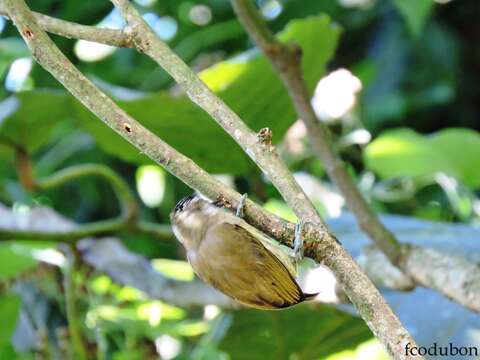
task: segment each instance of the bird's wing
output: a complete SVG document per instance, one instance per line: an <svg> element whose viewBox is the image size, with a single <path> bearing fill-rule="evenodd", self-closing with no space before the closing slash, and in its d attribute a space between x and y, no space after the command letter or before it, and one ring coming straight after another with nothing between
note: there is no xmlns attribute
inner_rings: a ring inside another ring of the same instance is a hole
<svg viewBox="0 0 480 360"><path fill-rule="evenodd" d="M297 276L297 266L295 261L293 261L293 249L281 244L265 235L265 234L242 219L239 219L236 223L250 232L255 233L255 238L261 242L274 256L280 260L294 278Z"/></svg>
<svg viewBox="0 0 480 360"><path fill-rule="evenodd" d="M305 296L293 277L282 261L281 261L258 240L254 234L240 225L233 223L224 222L209 229L198 251L197 262L203 262L196 267L201 270L198 274L206 281L223 292L239 301L258 308L270 309L286 307L296 304L304 300Z"/></svg>

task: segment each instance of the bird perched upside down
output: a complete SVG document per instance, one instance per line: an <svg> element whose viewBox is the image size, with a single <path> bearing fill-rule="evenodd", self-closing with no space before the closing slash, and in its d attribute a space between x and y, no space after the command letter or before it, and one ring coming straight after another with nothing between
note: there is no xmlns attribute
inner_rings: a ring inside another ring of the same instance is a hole
<svg viewBox="0 0 480 360"><path fill-rule="evenodd" d="M261 309L276 309L285 308L299 303L316 295L304 293L294 278L296 274L296 263L277 243L239 217L240 212L237 208L237 215L216 203L212 203L195 196L189 196L178 202L170 215L173 231L177 238L185 247L188 259L195 273L204 281L230 297L246 305Z"/></svg>

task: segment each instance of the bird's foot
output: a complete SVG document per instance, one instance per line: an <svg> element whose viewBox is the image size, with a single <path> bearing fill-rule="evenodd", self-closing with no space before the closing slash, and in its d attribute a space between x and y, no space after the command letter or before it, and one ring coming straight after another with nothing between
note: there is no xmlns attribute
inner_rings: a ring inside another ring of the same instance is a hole
<svg viewBox="0 0 480 360"><path fill-rule="evenodd" d="M295 228L294 243L293 256L297 262L302 260L303 258L303 242L302 233L303 227L305 223L303 220L299 220L296 224Z"/></svg>
<svg viewBox="0 0 480 360"><path fill-rule="evenodd" d="M243 218L243 210L245 203L246 199L248 196L248 194L246 193L242 195L236 210L236 216L242 218Z"/></svg>

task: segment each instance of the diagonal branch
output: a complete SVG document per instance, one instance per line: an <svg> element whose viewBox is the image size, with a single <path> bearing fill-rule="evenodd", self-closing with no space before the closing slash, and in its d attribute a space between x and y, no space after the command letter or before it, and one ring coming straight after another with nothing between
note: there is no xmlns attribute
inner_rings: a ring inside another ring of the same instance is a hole
<svg viewBox="0 0 480 360"><path fill-rule="evenodd" d="M37 62L50 72L78 99L89 109L121 136L138 148L142 152L192 188L197 190L211 199L223 198L233 205L238 203L241 195L218 180L211 176L187 157L179 153L131 117L100 90L87 78L73 66L70 62L41 30L35 22L35 16L30 16L30 21L25 24L32 23L36 33L32 31L28 25L23 26L24 31L22 34L26 39ZM246 215L248 221L273 237L291 245L295 226L266 211L249 199L246 204ZM318 231L315 227L305 227L312 238L320 238L323 232ZM148 231L153 231L151 226L142 224L141 229ZM4 9L6 4L0 4Z"/></svg>
<svg viewBox="0 0 480 360"><path fill-rule="evenodd" d="M17 240L43 240L73 242L85 237L104 235L127 231L146 234L162 240L170 240L173 236L171 229L167 226L138 220L138 205L133 193L123 179L115 172L111 169L103 165L97 164L82 164L65 168L45 178L35 179L31 167L29 170L32 186L34 190L44 190L55 187L84 176L97 176L102 177L110 183L118 199L122 211L121 215L115 218L88 223L80 225L74 229L56 229L52 231L14 230L4 226L0 223L0 240L16 239Z"/></svg>
<svg viewBox="0 0 480 360"><path fill-rule="evenodd" d="M376 216L361 194L346 170L345 165L335 152L334 148L331 142L328 128L318 121L311 105L306 85L303 79L301 64L301 50L293 44L284 44L278 41L270 31L265 22L251 0L232 0L234 10L250 36L263 52L276 70L283 81L293 102L298 115L306 125L309 139L317 156L321 159L329 176L337 185L345 197L347 204L355 215L360 226L395 265L399 262L401 251L400 245L392 233L388 231Z"/></svg>
<svg viewBox="0 0 480 360"><path fill-rule="evenodd" d="M240 142L245 150L272 179L290 205L299 216L314 223L305 235L308 255L319 261L323 261L336 275L344 290L367 324L394 357L399 359L410 358L404 355L404 346L408 343L415 347L415 343L372 283L330 233L326 232L326 228L317 213L274 150L269 144L263 144L224 103L214 96L189 68L176 57L167 46L158 39L136 11L125 1L115 1L124 14L135 37L136 47L158 57L178 82L184 86L192 99L197 101L205 110L215 116L216 120ZM180 154L142 126L122 110L74 67L52 42L38 24L23 0L3 0L6 10L31 50L34 58L88 108L111 127L144 153L182 179L198 188L209 197L219 196L219 189L224 189L227 196L237 204L239 197L235 192L212 178L189 159ZM246 208L247 214L258 206L249 201ZM192 169L203 176L201 181L192 178ZM317 232L317 238L311 238L314 228Z"/></svg>
<svg viewBox="0 0 480 360"><path fill-rule="evenodd" d="M134 195L125 181L114 171L108 167L100 164L81 164L65 168L47 177L36 180L36 185L39 189L44 190L62 185L75 179L86 176L98 176L104 178L112 187L118 199L122 211L122 215L127 221L132 220L136 220L139 211L137 202Z"/></svg>
<svg viewBox="0 0 480 360"><path fill-rule="evenodd" d="M294 45L281 43L272 34L251 0L231 0L237 15L250 36L265 54L282 79L291 97L298 114L307 127L309 138L317 155L323 162L330 178L335 182L345 197L347 204L355 215L360 228L370 237L378 248L388 257L390 261L419 284L431 288L469 308L480 313L480 300L477 295L480 288L480 267L466 260L448 256L432 249L427 249L400 244L393 234L382 223L363 197L347 171L343 162L337 155L331 142L328 128L317 119L310 102L310 98L302 74L300 53ZM455 274L466 281L449 281L446 287L444 281L450 278L448 273ZM431 261L422 261L422 255ZM444 266L449 263L450 267Z"/></svg>
<svg viewBox="0 0 480 360"><path fill-rule="evenodd" d="M320 219L314 206L292 176L288 168L279 157L275 149L271 144L265 143L231 109L200 80L193 70L163 42L158 38L156 34L135 9L127 0L111 0L123 15L133 36L133 41L137 49L149 56L174 78L191 100L210 115L242 148L272 181L299 218L315 223L326 230L324 222Z"/></svg>
<svg viewBox="0 0 480 360"><path fill-rule="evenodd" d="M376 335L380 338L391 353L401 357L399 346L405 338L410 337L391 310L381 297L378 291L327 229L325 224L278 154L263 130L258 135L254 134L236 114L204 84L188 66L164 43L160 40L128 0L111 0L123 15L132 31L136 48L149 56L173 77L186 93L191 100L207 112L243 149L270 179L299 218L313 223L326 232L321 237L321 242L317 241L308 243L307 254L314 257L318 261L324 261L336 274L345 291ZM388 327L383 323L386 319L390 320ZM370 317L369 311L376 312L374 316ZM358 283L362 283L363 289L358 288ZM390 331L397 331L396 335Z"/></svg>
<svg viewBox="0 0 480 360"><path fill-rule="evenodd" d="M128 140L135 146L145 148L149 143L148 150L142 151L192 188L196 189L211 199L215 199L221 196L230 204L236 204L240 198L239 194L208 174L187 158L170 147L136 122L111 101L115 111L110 114L94 104L88 108L103 120L102 114L106 116L105 122L117 123L123 120L118 128L133 122L143 131L139 133L131 133ZM87 40L110 45L120 44L128 44L133 47L131 33L124 30L114 30L81 25L68 22L41 14L32 12L40 27L46 31L69 37ZM268 234L288 245L292 244L294 225L283 220L272 214L265 211L259 206L247 199L245 215L248 221ZM117 232L117 222L110 224L106 223L91 229L85 229L85 233L92 235L96 230L99 235ZM51 234L54 239L63 240L69 239L71 234L72 240L78 240L80 232L72 232L59 235ZM307 235L312 238L321 238L323 232L314 227L305 226ZM87 81L88 89L92 89L93 84L79 72L79 77L74 77L74 80ZM0 14L10 19L4 4L0 2ZM140 223L140 230L147 231L152 230L152 226ZM88 98L88 91L84 91L84 96L78 99L86 99L90 102L99 102ZM147 143L143 140L145 131L148 133L148 139L155 139ZM68 72L58 69L58 74L65 77ZM102 92L95 88L95 95L105 97ZM61 53L59 58L55 52L55 59L67 60ZM22 239L31 234L26 232L19 235ZM122 127L120 135L125 137L125 131ZM156 154L152 154L150 149L157 148ZM64 28L63 24L72 25ZM162 154L166 155L162 157L157 154ZM60 81L68 89L64 82ZM159 231L153 230L153 234ZM123 35L125 40L120 39Z"/></svg>

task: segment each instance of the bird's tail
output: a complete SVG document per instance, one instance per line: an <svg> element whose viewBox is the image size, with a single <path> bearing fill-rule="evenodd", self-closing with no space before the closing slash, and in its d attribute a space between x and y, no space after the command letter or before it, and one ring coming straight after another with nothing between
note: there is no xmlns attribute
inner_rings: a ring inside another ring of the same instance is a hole
<svg viewBox="0 0 480 360"><path fill-rule="evenodd" d="M314 299L319 293L303 293L304 297L304 301L306 301Z"/></svg>

